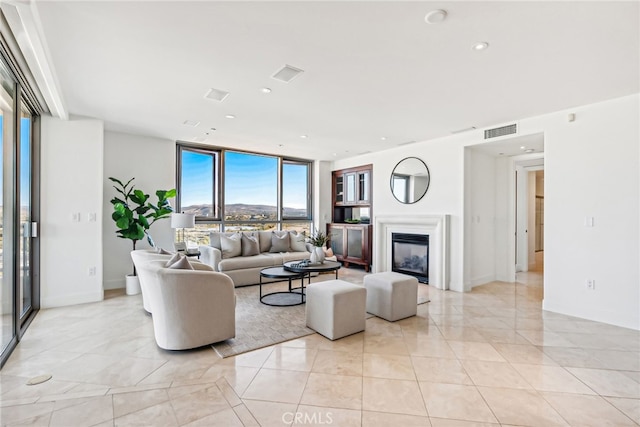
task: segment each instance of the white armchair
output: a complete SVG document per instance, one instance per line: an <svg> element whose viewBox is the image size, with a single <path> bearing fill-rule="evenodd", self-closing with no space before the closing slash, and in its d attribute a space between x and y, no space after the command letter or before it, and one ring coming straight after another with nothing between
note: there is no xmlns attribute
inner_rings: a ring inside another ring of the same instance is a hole
<svg viewBox="0 0 640 427"><path fill-rule="evenodd" d="M151 306L155 338L159 347L168 350L181 350L194 348L235 337L235 293L233 281L225 274L213 271L209 266L199 263L193 263L194 270L169 269L163 266L166 261L160 260L147 263L153 278L149 283L147 288Z"/></svg>
<svg viewBox="0 0 640 427"><path fill-rule="evenodd" d="M159 260L167 261L174 255L160 254L153 250L145 249L141 249L137 250L131 251L131 257L133 261L141 288L143 307L148 313L152 313L152 311L148 296L147 297L148 291L147 290L149 281L152 280L148 265L146 264L150 261ZM189 260L192 264L200 261L193 260Z"/></svg>

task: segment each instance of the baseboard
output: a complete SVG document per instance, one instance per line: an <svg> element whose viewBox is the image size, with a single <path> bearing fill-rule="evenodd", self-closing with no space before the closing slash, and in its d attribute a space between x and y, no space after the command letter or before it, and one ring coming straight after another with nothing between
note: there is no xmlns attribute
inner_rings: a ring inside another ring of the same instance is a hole
<svg viewBox="0 0 640 427"><path fill-rule="evenodd" d="M542 306L543 310L565 315L582 319L594 321L635 330L640 330L640 318L637 316L622 316L617 311L594 309L578 311L575 310L575 305L571 307L560 304L556 304L550 303L547 299L543 299Z"/></svg>
<svg viewBox="0 0 640 427"><path fill-rule="evenodd" d="M124 279L118 280L104 280L103 283L103 288L104 290L123 289L127 286L125 286L125 281Z"/></svg>
<svg viewBox="0 0 640 427"><path fill-rule="evenodd" d="M495 275L486 275L484 276L478 277L471 280L470 284L471 288L489 283L496 281L496 279Z"/></svg>
<svg viewBox="0 0 640 427"><path fill-rule="evenodd" d="M104 294L102 288L93 292L79 293L64 295L57 295L53 297L41 297L41 308L51 308L58 307L102 301L104 298Z"/></svg>

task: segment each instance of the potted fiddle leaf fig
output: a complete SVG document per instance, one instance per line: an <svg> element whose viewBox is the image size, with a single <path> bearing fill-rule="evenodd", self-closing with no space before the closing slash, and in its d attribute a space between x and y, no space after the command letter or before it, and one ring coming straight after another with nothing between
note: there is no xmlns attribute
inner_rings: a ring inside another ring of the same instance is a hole
<svg viewBox="0 0 640 427"><path fill-rule="evenodd" d="M154 244L148 230L153 223L161 219L168 218L173 211L168 199L176 197L176 189L156 191L157 202L152 203L149 195L139 189L136 189L132 178L125 183L113 177L108 178L114 183L113 188L119 193L111 200L114 210L111 217L115 221L117 228L116 233L119 238L132 240L132 249L136 250L136 243L146 237L149 243L153 248ZM127 294L140 293L134 264L132 275L127 275Z"/></svg>

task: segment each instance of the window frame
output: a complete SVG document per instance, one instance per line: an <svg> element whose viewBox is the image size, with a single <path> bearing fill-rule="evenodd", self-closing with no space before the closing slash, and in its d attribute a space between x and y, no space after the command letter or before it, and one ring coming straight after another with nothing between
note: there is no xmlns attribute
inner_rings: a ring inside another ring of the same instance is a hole
<svg viewBox="0 0 640 427"><path fill-rule="evenodd" d="M313 189L312 185L313 167L313 161L311 160L278 155L212 146L204 146L176 140L176 187L177 191L176 202L176 211L180 212L182 208L182 202L181 198L182 186L181 178L182 174L182 154L183 150L215 155L214 170L217 165L217 171L213 172L214 183L213 188L215 217L195 216L196 224L219 224L223 232L227 225L242 225L275 224L277 231L285 228L287 224L306 223L311 227L313 223ZM276 220L246 220L242 221L232 220L227 220L224 202L225 198L225 152L231 152L251 155L271 157L277 159L277 195L276 204L277 216ZM306 217L288 217L284 216L283 195L283 170L285 164L307 165L307 178Z"/></svg>
<svg viewBox="0 0 640 427"><path fill-rule="evenodd" d="M182 206L181 194L182 190L182 155L184 151L193 152L201 154L209 155L213 157L213 165L212 178L213 182L212 189L212 209L215 215L210 217L206 216L196 216L196 222L218 222L222 221L222 210L221 198L219 189L219 185L222 175L222 150L208 149L199 146L179 143L176 146L176 172L176 188L178 195L176 198L176 212L182 212Z"/></svg>

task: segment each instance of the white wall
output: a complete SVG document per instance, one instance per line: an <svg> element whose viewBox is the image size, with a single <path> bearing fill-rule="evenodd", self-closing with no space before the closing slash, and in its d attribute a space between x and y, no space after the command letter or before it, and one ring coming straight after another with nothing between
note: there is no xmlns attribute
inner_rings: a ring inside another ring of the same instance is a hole
<svg viewBox="0 0 640 427"><path fill-rule="evenodd" d="M496 158L467 147L465 161L468 166L465 169L465 230L464 234L465 242L465 290L496 280L496 246L495 242L496 194Z"/></svg>
<svg viewBox="0 0 640 427"><path fill-rule="evenodd" d="M545 238L544 309L640 330L640 211L639 94L519 121L519 135L530 135L543 132L545 141ZM334 162L332 170L372 163L374 176L373 195L373 216L385 214L451 214L451 290L462 291L464 282L471 282L471 269L464 270L464 175L473 171L464 168L464 147L482 143L482 130L390 149L386 151ZM425 161L431 171L431 185L425 197L414 205L402 205L393 198L389 189L389 176L396 163L408 155L418 157ZM501 193L496 199L496 237L494 249L496 257L496 278L500 279L509 263L505 246L510 231L503 227L505 199ZM505 161L496 161L495 166L505 174L497 177L494 184L497 194L510 184L502 178L510 173ZM468 250L469 266L480 261L482 254ZM585 282L587 278L596 279L596 290L587 292ZM594 216L596 226L590 229L584 226L585 216ZM568 112L577 113L576 122L567 122ZM330 183L330 174L324 181Z"/></svg>
<svg viewBox="0 0 640 427"><path fill-rule="evenodd" d="M640 329L640 292L639 249L640 140L639 123L640 119L639 96L636 95L573 109L576 116L576 122L567 122L565 112L533 119L526 126L530 128L544 128L545 134L545 283L543 307L548 310L632 328ZM585 284L586 279L596 279L596 290L587 290ZM585 227L585 217L594 217L595 227Z"/></svg>
<svg viewBox="0 0 640 427"><path fill-rule="evenodd" d="M462 228L464 164L462 138L452 137L408 145L397 148L334 162L331 169L335 170L372 163L373 167L372 195L373 209L372 224L375 223L375 217L379 215L436 215L447 214L451 215L450 234L450 289L463 292L463 241ZM397 163L407 157L417 157L424 161L429 169L431 177L430 186L425 196L417 203L408 205L402 204L393 197L390 188L390 176ZM330 172L325 178L325 183L331 183Z"/></svg>
<svg viewBox="0 0 640 427"><path fill-rule="evenodd" d="M314 209L313 216L315 219L313 226L319 230L326 231L326 224L331 222L332 215L331 208L331 202L332 192L331 185L322 185L326 180L328 175L328 182L331 182L331 163L324 161L315 161L313 167L314 172L312 184L313 192L313 205Z"/></svg>
<svg viewBox="0 0 640 427"><path fill-rule="evenodd" d="M66 121L43 115L41 131L41 152L42 156L41 177L41 304L43 308L98 301L103 299L102 274L102 223L103 205L102 182L103 124L100 120L72 117ZM89 275L90 268L95 268L95 275ZM79 216L79 221L74 221L74 214Z"/></svg>
<svg viewBox="0 0 640 427"><path fill-rule="evenodd" d="M111 218L112 208L110 201L116 193L107 177L114 177L126 181L135 176L136 187L151 195L151 200L156 200L155 191L175 188L175 141L105 131L104 142L104 172L99 188L104 191L104 232L103 236L104 246L104 273L103 280L105 289L125 288L125 274L132 274L132 262L130 256L132 245L131 240L118 238L115 232L117 228ZM163 219L152 225L149 231L157 246L173 249L174 236L169 219ZM137 249L150 247L145 240L137 243ZM175 200L170 200L172 205L175 206Z"/></svg>

